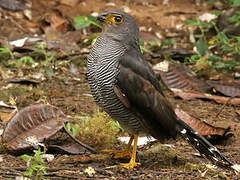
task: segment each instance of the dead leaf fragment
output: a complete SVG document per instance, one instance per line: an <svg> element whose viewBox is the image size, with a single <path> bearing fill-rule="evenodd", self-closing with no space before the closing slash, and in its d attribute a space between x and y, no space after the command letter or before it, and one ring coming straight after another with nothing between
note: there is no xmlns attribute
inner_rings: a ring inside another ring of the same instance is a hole
<svg viewBox="0 0 240 180"><path fill-rule="evenodd" d="M0 0L0 6L8 10L16 11L20 11L25 9L26 7L25 5L26 1L24 0Z"/></svg>
<svg viewBox="0 0 240 180"><path fill-rule="evenodd" d="M46 26L44 29L45 33L51 29L55 30L59 32L67 32L68 28L68 21L59 15L55 13L51 13L53 14L48 14L50 15L46 16L45 21L50 24L50 26Z"/></svg>
<svg viewBox="0 0 240 180"><path fill-rule="evenodd" d="M29 106L19 111L9 122L4 130L3 135L3 141L6 145L7 149L11 151L20 150L32 147L32 144L28 140L34 138L37 142L41 142L45 139L49 138L62 128L67 120L63 112L56 107L50 105L42 104L39 105L35 105Z"/></svg>
<svg viewBox="0 0 240 180"><path fill-rule="evenodd" d="M170 89L174 92L175 96L181 97L183 99L188 100L200 98L201 99L206 99L213 100L218 103L221 104L228 104L239 105L240 103L240 98L231 98L219 96L199 92L190 90L184 90L172 88Z"/></svg>
<svg viewBox="0 0 240 180"><path fill-rule="evenodd" d="M86 149L82 146L79 144L75 142L71 142L69 143L64 143L56 145L49 145L48 148L51 148L53 150L57 150L58 152L62 152L70 154L84 154L86 153Z"/></svg>
<svg viewBox="0 0 240 180"><path fill-rule="evenodd" d="M207 138L211 138L211 136L215 135L224 136L229 132L230 128L215 127L191 115L190 115L184 111L178 108L174 110L176 111L175 112L179 118L185 122L194 129L200 134L203 136L206 136Z"/></svg>
<svg viewBox="0 0 240 180"><path fill-rule="evenodd" d="M180 64L176 64L165 61L162 62L158 64L154 67L155 70L159 70L161 77L164 82L168 87L169 88L173 88L184 89L193 90L201 92L206 92L209 90L209 86L203 81L197 78L195 74L189 69L184 65ZM161 65L163 66L161 69Z"/></svg>
<svg viewBox="0 0 240 180"><path fill-rule="evenodd" d="M15 113L10 113L0 112L0 121L4 122L8 122L12 117Z"/></svg>
<svg viewBox="0 0 240 180"><path fill-rule="evenodd" d="M227 96L234 97L239 96L240 98L240 84L238 83L233 83L235 82L228 83L224 82L214 81L209 80L208 79L207 84L215 89L221 93Z"/></svg>
<svg viewBox="0 0 240 180"><path fill-rule="evenodd" d="M66 5L74 7L75 6L79 3L79 0L60 0L61 3Z"/></svg>

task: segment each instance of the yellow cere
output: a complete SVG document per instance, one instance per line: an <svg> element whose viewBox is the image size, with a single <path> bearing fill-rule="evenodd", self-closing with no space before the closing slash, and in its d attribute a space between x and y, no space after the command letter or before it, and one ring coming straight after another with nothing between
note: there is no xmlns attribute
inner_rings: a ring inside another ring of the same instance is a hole
<svg viewBox="0 0 240 180"><path fill-rule="evenodd" d="M106 21L104 21L108 24L114 24L119 25L123 23L123 17L121 15L115 14L109 14L108 16L107 14Z"/></svg>

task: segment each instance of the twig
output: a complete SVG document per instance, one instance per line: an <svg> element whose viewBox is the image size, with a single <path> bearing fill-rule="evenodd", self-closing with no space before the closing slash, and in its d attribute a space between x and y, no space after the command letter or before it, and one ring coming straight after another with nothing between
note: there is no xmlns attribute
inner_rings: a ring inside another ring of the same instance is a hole
<svg viewBox="0 0 240 180"><path fill-rule="evenodd" d="M69 179L78 179L79 178L79 174L78 176L74 175L59 175L54 173L50 174L52 173L48 173L43 176L45 177L51 177L51 179L57 178L60 179L58 178Z"/></svg>
<svg viewBox="0 0 240 180"><path fill-rule="evenodd" d="M14 173L4 172L0 172L0 175L9 176L20 176L22 174L18 173Z"/></svg>
<svg viewBox="0 0 240 180"><path fill-rule="evenodd" d="M46 170L52 172L62 170L70 170L75 171L79 170L79 168L65 167L59 167L55 168L46 168ZM26 171L27 169L27 167L0 167L0 170L6 170L4 171L8 170L11 171L17 170L18 171Z"/></svg>
<svg viewBox="0 0 240 180"><path fill-rule="evenodd" d="M231 97L230 97L223 105L219 111L216 115L215 117L217 118L226 106L235 96Z"/></svg>
<svg viewBox="0 0 240 180"><path fill-rule="evenodd" d="M99 153L96 151L96 150L89 146L81 142L74 137L72 135L66 128L64 125L64 129L67 134L76 142L91 152L95 154Z"/></svg>

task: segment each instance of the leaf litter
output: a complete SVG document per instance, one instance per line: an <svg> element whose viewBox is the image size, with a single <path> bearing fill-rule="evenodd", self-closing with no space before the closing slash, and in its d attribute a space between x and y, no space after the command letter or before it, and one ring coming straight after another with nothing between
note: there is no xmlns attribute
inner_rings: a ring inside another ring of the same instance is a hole
<svg viewBox="0 0 240 180"><path fill-rule="evenodd" d="M14 116L9 121L7 125L4 130L2 137L3 142L6 144L6 148L10 151L15 152L28 149L34 147L34 148L43 144L39 144L46 141L60 130L65 127L63 124L69 120L65 116L61 110L51 105L40 104L38 105L33 105L25 108L21 110ZM93 152L97 152L86 145L85 145L76 139L65 129L65 131L74 141L70 143L66 143L61 146L61 144L57 145L52 144L46 147L50 148L53 147L56 149L60 149L68 153L77 154L85 152L87 149Z"/></svg>
<svg viewBox="0 0 240 180"><path fill-rule="evenodd" d="M81 112L93 113L96 108L95 104L92 101L92 97L82 95L85 94L89 94L89 90L86 84L86 80L84 78L85 73L80 78L75 76L77 73L69 75L67 63L74 61L74 58L82 59L86 58L80 53L78 53L78 48L71 54L66 53L57 57L58 59L48 67L53 66L57 77L52 76L52 80L46 76L47 78L42 81L37 87L34 87L25 92L19 93L14 92L13 95L19 108L25 107L35 102L35 101L44 102L49 101L56 106L59 107L67 114L75 115L77 113L83 113ZM38 2L34 1L32 10L33 14L31 23L28 18L22 21L16 17L22 17L21 12L17 13L11 13L10 17L12 22L16 24L19 29L24 30L23 32L33 33L45 33L40 31L46 27L50 27L49 33L49 37L56 32L55 40L61 40L60 46L52 40L47 43L48 48L58 52L66 51L64 48L64 42L67 42L68 38L64 39L62 37L61 32L58 32L58 23L62 19L69 23L69 17L76 17L77 13L81 15L88 15L93 12L102 12L98 9L104 5L99 2L94 2L94 5L90 3L69 1L65 3L59 2L58 4L54 1ZM195 163L205 161L196 159L189 155L190 150L180 140L176 144L177 149L185 152L183 156L185 160L182 160L182 157L173 153L172 156L166 157L164 163L158 160L163 157L156 154L151 156L145 161L148 162L137 170L128 173L127 177L131 178L142 177L160 177L166 177L171 179L176 178L186 178L193 179L200 174L196 171L192 171L193 166L188 166L185 161L191 161ZM141 12L135 11L134 3L128 7L122 2L114 2L115 6L120 7L123 5L125 9L129 9L137 18L138 21L147 27L152 26L154 30L159 22L164 27L166 27L167 34L173 34L175 38L178 36L178 32L172 32L168 29L172 24L175 29L175 24L181 24L182 20L179 21L178 16L183 19L192 15L189 10L184 9L187 8L197 14L198 11L191 10L193 9L192 3L189 3L187 7L182 1L177 5L173 2L170 1L168 7L174 5L176 10L166 8L165 6L156 6L154 2L147 5L141 4L136 5ZM52 167L61 166L70 166L73 164L78 168L70 173L75 175L74 177L79 178L79 174L76 176L79 170L83 172L88 167L93 167L96 173L93 177L100 177L98 178L113 177L116 173L119 177L126 178L126 174L124 170L109 168L110 174L103 168L107 166L111 167L116 163L109 160L103 159L93 164L85 166L77 161L73 161L68 164L56 164L58 158L49 163ZM39 18L36 21L36 17L40 17L50 11L54 14L60 17L59 21L51 21L47 22L43 19L47 24L38 24ZM91 30L87 28L77 33L74 39L74 43L80 43L87 38L88 34ZM202 106L199 106L199 100L192 100L188 102L184 101L184 103L189 105L189 110L196 108L200 114ZM149 6L151 8L159 8L165 15L167 10L171 10L170 13L171 16L159 16L159 14L152 11L153 10L148 10ZM227 155L236 157L237 161L237 151L231 146L227 146L223 148L227 150ZM7 30L1 31L1 37L7 37L6 33L15 32L16 28L11 26L11 23L8 23L10 28ZM9 36L11 40L21 39L22 37L18 33L12 34L14 35ZM207 171L204 175L206 177L212 177L216 176L216 172ZM65 173L60 170L56 176L61 176L66 178L68 174L66 169ZM220 114L220 120L214 124L221 123L221 117L225 115L226 111L232 108L228 107ZM14 158L7 156L3 158L8 158L10 159L4 163L19 161ZM203 102L206 106L213 107L218 106L211 102ZM22 73L31 74L32 69L24 69ZM24 43L24 47L20 47L19 52L23 53L27 48ZM40 89L44 89L44 91L34 96L37 88ZM235 134L238 138L238 132L236 129L237 125L235 124L232 129L237 133ZM79 71L86 72L86 68L78 66ZM172 161L168 161L169 157L180 157ZM85 54L89 52L89 47L82 48L82 44L81 45L81 50L85 48L86 49ZM146 17L145 14L147 15L149 11L152 13L152 17ZM80 81L75 82L70 80L77 77ZM3 16L10 15L4 12L0 10ZM92 135L90 140L94 142L95 135ZM19 84L15 87L21 88L24 84ZM13 72L15 80L15 74L18 70L14 69ZM96 144L100 143L102 139L97 139ZM104 166L101 170L96 167L100 166ZM42 88L45 86L51 89L51 90ZM59 27L66 27L65 25L63 26L59 23ZM166 149L164 147L162 155L164 154ZM69 49L73 48L66 44L65 47L70 47ZM230 114L226 120L230 119L231 115ZM66 75L70 79L66 81ZM146 149L150 145L144 145ZM191 103L195 103L194 106L192 107ZM229 120L228 123L224 127L228 127ZM41 4L38 8L37 4ZM55 7L53 11L51 7ZM146 11L146 13L142 13L142 11ZM205 113L210 116L212 114ZM195 169L199 169L198 165ZM73 170L73 166L69 168ZM178 7L181 10L177 11ZM179 16L179 11L182 12ZM207 120L212 119L208 117ZM231 178L233 176L230 172ZM81 10L79 12L79 6ZM173 16L178 18L172 18ZM71 32L69 36L71 38ZM92 126L94 128L94 122ZM87 139L87 145L89 142ZM66 141L62 141L66 144ZM203 169L201 172L205 172ZM178 102L181 103L180 99ZM67 90L68 92L63 92Z"/></svg>

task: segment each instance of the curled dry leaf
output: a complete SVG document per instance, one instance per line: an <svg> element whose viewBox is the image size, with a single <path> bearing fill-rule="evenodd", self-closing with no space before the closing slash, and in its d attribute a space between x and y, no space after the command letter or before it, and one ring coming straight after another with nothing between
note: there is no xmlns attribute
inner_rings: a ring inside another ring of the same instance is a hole
<svg viewBox="0 0 240 180"><path fill-rule="evenodd" d="M198 133L209 138L214 135L224 136L229 132L230 128L215 127L197 118L190 115L184 111L177 108L176 110L175 108L175 112L179 118L185 122L190 126L195 129Z"/></svg>
<svg viewBox="0 0 240 180"><path fill-rule="evenodd" d="M173 88L184 89L193 90L201 92L206 92L210 89L208 85L203 81L197 78L196 77L194 73L184 65L180 64L176 64L165 61L162 62L154 66L154 70L159 71L162 79L164 82L168 87L169 88Z"/></svg>
<svg viewBox="0 0 240 180"><path fill-rule="evenodd" d="M238 83L230 82L232 83L224 83L226 82L213 81L209 80L208 79L207 84L215 89L219 92L227 96L234 97L239 96L240 98L240 84Z"/></svg>
<svg viewBox="0 0 240 180"><path fill-rule="evenodd" d="M8 10L17 11L21 11L25 9L26 8L25 4L26 2L22 0L21 1L19 0L0 0L0 6Z"/></svg>
<svg viewBox="0 0 240 180"><path fill-rule="evenodd" d="M28 148L32 146L31 142L27 141L30 139L35 139L39 143L53 135L62 128L67 120L64 115L62 111L51 105L42 104L38 105L33 105L25 108L19 111L8 123L3 133L3 142L5 143L8 150L13 151L20 150Z"/></svg>
<svg viewBox="0 0 240 180"><path fill-rule="evenodd" d="M75 142L70 142L68 143L64 142L63 144L57 145L50 145L47 147L52 149L50 150L55 150L59 153L60 152L71 154L86 154L86 149L82 146L78 144Z"/></svg>
<svg viewBox="0 0 240 180"><path fill-rule="evenodd" d="M182 97L180 98L187 100L200 98L203 99L215 100L214 101L220 104L228 104L239 105L240 103L240 98L232 98L213 95L190 90L184 90L171 88L172 91L174 92L175 96Z"/></svg>

